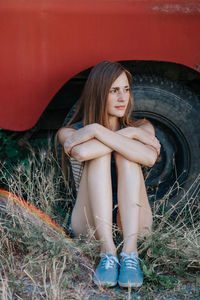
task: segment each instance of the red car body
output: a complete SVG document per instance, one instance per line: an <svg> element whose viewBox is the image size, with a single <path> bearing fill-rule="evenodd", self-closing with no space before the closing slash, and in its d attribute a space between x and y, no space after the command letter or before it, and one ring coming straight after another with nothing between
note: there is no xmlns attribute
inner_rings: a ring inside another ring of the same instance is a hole
<svg viewBox="0 0 200 300"><path fill-rule="evenodd" d="M197 71L200 71L200 1L133 0L8 0L1 0L0 5L0 101L1 105L0 116L0 128L19 131L27 130L33 127L51 100L66 82L75 75L103 60L112 60L121 61L125 60L160 61L181 64Z"/></svg>

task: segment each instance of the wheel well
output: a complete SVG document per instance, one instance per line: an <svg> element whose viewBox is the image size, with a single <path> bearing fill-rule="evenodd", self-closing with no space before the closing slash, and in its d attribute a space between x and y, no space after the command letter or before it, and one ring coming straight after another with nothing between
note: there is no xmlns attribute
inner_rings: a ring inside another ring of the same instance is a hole
<svg viewBox="0 0 200 300"><path fill-rule="evenodd" d="M90 69L86 69L75 76L68 81L63 86L54 97L39 120L39 128L44 131L48 130L55 131L61 126L64 119L67 113L70 109L74 103L80 96L84 85L90 71ZM149 75L154 75L164 77L174 81L178 81L185 85L190 87L196 94L200 96L200 73L185 66L178 64L166 62L148 61L120 61L120 63L126 67L133 75L138 75L142 74Z"/></svg>
<svg viewBox="0 0 200 300"><path fill-rule="evenodd" d="M188 86L194 90L199 96L200 94L200 73L192 69L180 64L172 63L168 62L148 61L122 61L124 62L120 62L127 68L128 68L133 75L136 74L154 75L160 77L164 77L173 81L178 81L183 84Z"/></svg>

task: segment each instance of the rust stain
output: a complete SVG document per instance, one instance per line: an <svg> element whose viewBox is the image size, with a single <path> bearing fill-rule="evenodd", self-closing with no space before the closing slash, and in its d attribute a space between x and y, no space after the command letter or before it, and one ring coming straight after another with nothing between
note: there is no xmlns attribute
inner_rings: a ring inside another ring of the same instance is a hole
<svg viewBox="0 0 200 300"><path fill-rule="evenodd" d="M187 14L200 13L200 5L199 1L195 1L191 3L189 2L176 3L178 2L171 3L173 2L161 4L159 3L155 5L152 6L152 10L158 12L166 13L170 14L175 13L182 13Z"/></svg>

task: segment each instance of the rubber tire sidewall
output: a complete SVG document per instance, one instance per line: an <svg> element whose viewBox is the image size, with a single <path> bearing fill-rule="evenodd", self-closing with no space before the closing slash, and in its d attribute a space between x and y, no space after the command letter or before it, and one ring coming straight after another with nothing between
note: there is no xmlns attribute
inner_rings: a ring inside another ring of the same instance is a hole
<svg viewBox="0 0 200 300"><path fill-rule="evenodd" d="M143 112L157 114L168 120L178 128L184 137L189 149L189 166L187 179L184 183L183 186L185 190L189 189L199 174L200 166L199 152L200 138L200 120L199 116L200 108L200 99L193 91L177 82L174 82L167 79L153 76L144 76L133 76L133 83L134 107L134 112Z"/></svg>

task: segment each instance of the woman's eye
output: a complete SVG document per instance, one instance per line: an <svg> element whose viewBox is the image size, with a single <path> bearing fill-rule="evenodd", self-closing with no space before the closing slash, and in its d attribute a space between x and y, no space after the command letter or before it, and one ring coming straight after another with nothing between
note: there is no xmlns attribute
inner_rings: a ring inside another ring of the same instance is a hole
<svg viewBox="0 0 200 300"><path fill-rule="evenodd" d="M114 89L109 91L111 92L109 93L114 93L112 94L116 93L120 93L120 90L118 89ZM125 88L124 90L123 88L123 93L128 93L130 90L130 88Z"/></svg>

